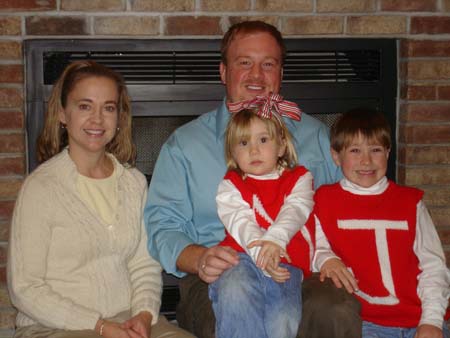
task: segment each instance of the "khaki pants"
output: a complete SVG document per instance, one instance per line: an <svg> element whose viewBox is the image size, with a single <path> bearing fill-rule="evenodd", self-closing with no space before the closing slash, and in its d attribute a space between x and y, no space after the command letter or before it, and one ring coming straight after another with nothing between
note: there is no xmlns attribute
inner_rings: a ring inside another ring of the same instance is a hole
<svg viewBox="0 0 450 338"><path fill-rule="evenodd" d="M78 330L70 331L59 329L48 328L39 324L33 324L35 325L17 328L15 333L14 338L102 338L94 330ZM169 323L164 316L160 316L158 322L151 327L151 334L150 338L196 338L184 330L183 330Z"/></svg>
<svg viewBox="0 0 450 338"><path fill-rule="evenodd" d="M359 315L360 305L356 298L349 294L343 289L336 288L330 279L320 283L317 273L302 282L302 315L300 327L297 338L361 338L362 332L362 322ZM215 338L215 319L208 293L208 285L202 281L195 275L188 275L180 280L180 302L177 308L177 319L179 326L193 333L199 338Z"/></svg>

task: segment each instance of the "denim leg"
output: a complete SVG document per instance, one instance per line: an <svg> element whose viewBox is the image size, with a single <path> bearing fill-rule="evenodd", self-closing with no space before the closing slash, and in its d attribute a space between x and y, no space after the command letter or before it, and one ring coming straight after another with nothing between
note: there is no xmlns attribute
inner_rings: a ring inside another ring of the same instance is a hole
<svg viewBox="0 0 450 338"><path fill-rule="evenodd" d="M295 338L299 327L301 316L301 293L302 271L294 267L288 265L282 264L284 267L288 268L291 274L291 278L287 281L283 283L278 283L269 277L264 276L266 287L265 325L268 338Z"/></svg>
<svg viewBox="0 0 450 338"><path fill-rule="evenodd" d="M365 338L414 338L416 333L416 328L389 327L374 324L369 322L363 321L362 330L362 337ZM450 338L450 333L448 329L444 323L443 332L443 338Z"/></svg>
<svg viewBox="0 0 450 338"><path fill-rule="evenodd" d="M263 280L264 276L259 268L258 269L249 256L244 254L240 254L240 261L238 265L224 272L220 278L209 286L209 296L211 300L216 319L216 338L247 338L251 337L266 338L273 338L267 336L265 331L264 322L265 298Z"/></svg>

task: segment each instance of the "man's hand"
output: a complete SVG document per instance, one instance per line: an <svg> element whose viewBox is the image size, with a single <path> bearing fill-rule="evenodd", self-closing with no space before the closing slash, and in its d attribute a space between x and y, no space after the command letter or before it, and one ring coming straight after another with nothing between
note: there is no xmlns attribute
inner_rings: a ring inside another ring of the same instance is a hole
<svg viewBox="0 0 450 338"><path fill-rule="evenodd" d="M210 248L207 248L199 258L197 262L198 264L198 275L201 279L207 283L211 283L218 279L223 272L239 263L239 259L238 255L236 251L230 247L220 246L215 246Z"/></svg>
<svg viewBox="0 0 450 338"><path fill-rule="evenodd" d="M273 268L278 267L280 261L280 257L285 257L289 263L291 259L283 248L277 244L271 241L263 240L256 240L251 242L248 246L249 249L257 246L261 247L256 261L256 265L261 269L266 270L268 264L271 263Z"/></svg>
<svg viewBox="0 0 450 338"><path fill-rule="evenodd" d="M325 278L331 278L334 283L336 287L341 288L344 286L349 293L352 293L359 290L356 280L351 272L347 268L341 260L337 258L332 258L325 261L320 270L320 281L324 282Z"/></svg>
<svg viewBox="0 0 450 338"><path fill-rule="evenodd" d="M418 326L416 331L415 338L443 338L443 330L433 325L425 324L422 325Z"/></svg>
<svg viewBox="0 0 450 338"><path fill-rule="evenodd" d="M131 338L150 338L149 334L151 326L152 318L152 314L146 311L142 311L133 317L124 322L121 326L124 330L125 329Z"/></svg>

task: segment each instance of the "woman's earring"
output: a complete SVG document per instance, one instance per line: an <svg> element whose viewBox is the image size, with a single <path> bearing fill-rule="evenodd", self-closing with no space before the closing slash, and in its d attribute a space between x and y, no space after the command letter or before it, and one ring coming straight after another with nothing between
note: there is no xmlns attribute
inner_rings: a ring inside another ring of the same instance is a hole
<svg viewBox="0 0 450 338"><path fill-rule="evenodd" d="M61 122L60 123L60 129L66 129L66 124L65 124Z"/></svg>
<svg viewBox="0 0 450 338"><path fill-rule="evenodd" d="M118 127L116 128L117 132L120 131L120 127Z"/></svg>

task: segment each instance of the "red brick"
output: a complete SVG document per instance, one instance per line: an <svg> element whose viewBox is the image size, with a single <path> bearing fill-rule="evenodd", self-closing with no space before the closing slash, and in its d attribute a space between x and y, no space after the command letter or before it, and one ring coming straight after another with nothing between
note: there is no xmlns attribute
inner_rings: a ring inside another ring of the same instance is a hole
<svg viewBox="0 0 450 338"><path fill-rule="evenodd" d="M437 231L441 241L442 245L450 245L450 227L437 227Z"/></svg>
<svg viewBox="0 0 450 338"><path fill-rule="evenodd" d="M6 265L7 253L7 245L1 244L0 245L0 265L2 266Z"/></svg>
<svg viewBox="0 0 450 338"><path fill-rule="evenodd" d="M437 87L438 93L438 99L441 100L450 100L450 86L439 86Z"/></svg>
<svg viewBox="0 0 450 338"><path fill-rule="evenodd" d="M425 192L423 199L425 204L430 207L448 207L450 204L450 186L445 187L445 186L432 187L428 186L423 189Z"/></svg>
<svg viewBox="0 0 450 338"><path fill-rule="evenodd" d="M13 35L13 36L22 34L21 33L21 18L19 17L0 17L0 35Z"/></svg>
<svg viewBox="0 0 450 338"><path fill-rule="evenodd" d="M410 143L425 144L429 144L450 143L450 124L448 125L419 125L407 126L403 128L400 128L400 133L399 138L401 142Z"/></svg>
<svg viewBox="0 0 450 338"><path fill-rule="evenodd" d="M0 200L15 200L20 189L22 184L23 180L19 179L0 179Z"/></svg>
<svg viewBox="0 0 450 338"><path fill-rule="evenodd" d="M23 102L23 96L21 91L17 89L13 88L0 88L0 108L22 108Z"/></svg>
<svg viewBox="0 0 450 338"><path fill-rule="evenodd" d="M437 6L436 5L436 0L381 0L381 10L386 11L436 11Z"/></svg>
<svg viewBox="0 0 450 338"><path fill-rule="evenodd" d="M10 41L0 41L0 59L17 59L21 60L22 58L22 49L21 44L20 42Z"/></svg>
<svg viewBox="0 0 450 338"><path fill-rule="evenodd" d="M418 146L406 145L406 146L400 146L398 159L400 163L409 165L414 164L450 164L450 146Z"/></svg>
<svg viewBox="0 0 450 338"><path fill-rule="evenodd" d="M10 221L12 217L13 212L15 203L15 201L0 201L0 220L1 222Z"/></svg>
<svg viewBox="0 0 450 338"><path fill-rule="evenodd" d="M0 287L0 306L3 310L4 307L12 307L9 297L7 285L3 284Z"/></svg>
<svg viewBox="0 0 450 338"><path fill-rule="evenodd" d="M446 207L442 208L429 208L429 211L432 218L435 226L440 228L450 226L450 208Z"/></svg>
<svg viewBox="0 0 450 338"><path fill-rule="evenodd" d="M402 40L400 49L402 57L446 57L450 55L450 41L448 40L443 41L443 40L438 41L428 40Z"/></svg>
<svg viewBox="0 0 450 338"><path fill-rule="evenodd" d="M0 222L0 241L7 241L9 240L10 226L11 223L9 222ZM1 305L1 294L0 296L0 307Z"/></svg>
<svg viewBox="0 0 450 338"><path fill-rule="evenodd" d="M0 83L22 83L23 81L23 66L21 65L0 65Z"/></svg>
<svg viewBox="0 0 450 338"><path fill-rule="evenodd" d="M405 184L414 186L429 185L446 185L450 184L450 168L446 167L415 167L411 168L407 168L406 175Z"/></svg>
<svg viewBox="0 0 450 338"><path fill-rule="evenodd" d="M24 136L23 134L19 134L13 133L15 134L0 134L0 153L12 153L23 152L25 148L24 143Z"/></svg>
<svg viewBox="0 0 450 338"><path fill-rule="evenodd" d="M15 318L17 313L15 309L11 307L10 308L2 309L2 311L0 311L0 328L5 329L14 329L15 323ZM6 273L4 277L6 278Z"/></svg>
<svg viewBox="0 0 450 338"><path fill-rule="evenodd" d="M2 0L0 3L0 11L31 11L52 10L56 10L56 0Z"/></svg>
<svg viewBox="0 0 450 338"><path fill-rule="evenodd" d="M436 86L428 85L406 85L401 87L401 97L402 99L413 100L435 100L436 98Z"/></svg>
<svg viewBox="0 0 450 338"><path fill-rule="evenodd" d="M24 117L22 112L18 111L14 112L15 111L0 111L0 130L7 129L22 129L24 126Z"/></svg>
<svg viewBox="0 0 450 338"><path fill-rule="evenodd" d="M24 175L25 173L25 161L23 156L19 156L15 157L2 157L0 161L0 175Z"/></svg>
<svg viewBox="0 0 450 338"><path fill-rule="evenodd" d="M411 17L410 32L412 34L446 34L450 33L450 17L440 16L427 16L423 17Z"/></svg>
<svg viewBox="0 0 450 338"><path fill-rule="evenodd" d="M60 16L59 17L53 16L33 16L26 18L26 34L29 35L84 35L88 34L87 29L86 19L82 17Z"/></svg>
<svg viewBox="0 0 450 338"><path fill-rule="evenodd" d="M410 104L402 105L400 111L400 117L401 121L414 122L450 122L450 103L446 104L434 104L428 103L426 104Z"/></svg>
<svg viewBox="0 0 450 338"><path fill-rule="evenodd" d="M220 17L213 17L201 16L197 17L189 16L171 16L165 18L166 22L166 30L165 28L166 35L222 35L222 31L220 25Z"/></svg>
<svg viewBox="0 0 450 338"><path fill-rule="evenodd" d="M0 283L5 284L6 284L6 267L0 267ZM2 322L1 318L0 320L0 324Z"/></svg>

